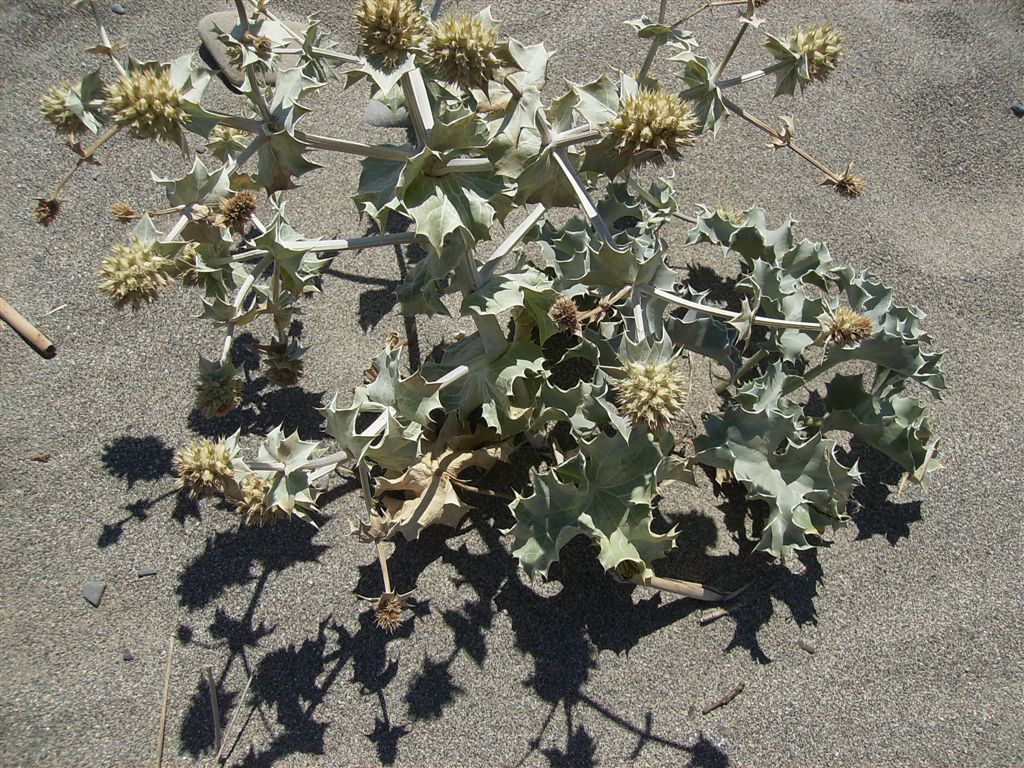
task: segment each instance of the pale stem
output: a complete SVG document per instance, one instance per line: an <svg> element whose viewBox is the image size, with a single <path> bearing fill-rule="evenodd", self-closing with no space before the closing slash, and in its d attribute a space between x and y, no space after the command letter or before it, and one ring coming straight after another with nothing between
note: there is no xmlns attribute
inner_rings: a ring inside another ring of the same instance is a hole
<svg viewBox="0 0 1024 768"><path fill-rule="evenodd" d="M294 135L300 141L315 149L341 152L371 158L403 162L409 159L413 154L410 150L391 146L374 146L363 143L296 131Z"/></svg>
<svg viewBox="0 0 1024 768"><path fill-rule="evenodd" d="M206 110L210 115L216 118L219 123L232 128L252 133L261 133L264 126L262 122L251 118L247 118L220 112L215 110Z"/></svg>
<svg viewBox="0 0 1024 768"><path fill-rule="evenodd" d="M717 81L720 76L736 51L748 27L748 24L743 23L733 40L732 44L718 66L712 78L713 82Z"/></svg>
<svg viewBox="0 0 1024 768"><path fill-rule="evenodd" d="M342 450L337 452L318 458L309 461L303 464L300 468L305 470L312 469L317 469L325 467L333 467L351 458L349 452Z"/></svg>
<svg viewBox="0 0 1024 768"><path fill-rule="evenodd" d="M290 249L314 252L321 252L339 250L360 250L371 247L409 244L416 241L416 234L412 231L407 232L389 233L371 236L344 239L322 240L306 240L286 241L282 242L283 246Z"/></svg>
<svg viewBox="0 0 1024 768"><path fill-rule="evenodd" d="M729 321L733 321L741 317L741 313L706 305L689 300L681 296L662 289L652 288L644 286L641 290L674 305ZM754 324L768 327L800 330L820 334L821 330L821 323L814 323L759 316L755 316L750 320Z"/></svg>
<svg viewBox="0 0 1024 768"><path fill-rule="evenodd" d="M636 340L638 343L644 341L647 335L646 323L641 301L639 287L634 287L632 296L633 314L634 321L636 328Z"/></svg>
<svg viewBox="0 0 1024 768"><path fill-rule="evenodd" d="M716 387L716 392L720 394L724 393L728 387L741 380L743 376L762 361L767 355L767 350L761 349L745 361L733 376L728 380L723 382Z"/></svg>
<svg viewBox="0 0 1024 768"><path fill-rule="evenodd" d="M834 182L837 182L843 177L830 169L803 149L785 137L778 131L759 118L747 112L736 103L723 97L723 102L729 111L768 134L778 142L784 145L822 172Z"/></svg>
<svg viewBox="0 0 1024 768"><path fill-rule="evenodd" d="M430 132L435 124L422 74L419 69L414 69L401 77L401 85L407 108L420 146L425 147L428 142Z"/></svg>
<svg viewBox="0 0 1024 768"><path fill-rule="evenodd" d="M190 220L188 216L182 215L162 239L163 242L168 243L174 241L180 234Z"/></svg>
<svg viewBox="0 0 1024 768"><path fill-rule="evenodd" d="M648 51L637 78L637 82L642 86L646 79L651 66L655 58L657 51L661 44L660 37L656 36L652 38ZM664 24L667 7L667 0L661 0L658 17L658 24Z"/></svg>
<svg viewBox="0 0 1024 768"><path fill-rule="evenodd" d="M121 76L127 76L126 70L114 55L111 49L112 45L104 26L100 18L97 5L96 3L90 3L91 11L99 32L101 44L108 49L108 56L111 62Z"/></svg>
<svg viewBox="0 0 1024 768"><path fill-rule="evenodd" d="M459 365L436 381L431 383L434 387L441 388L456 381L469 372L468 366L464 365Z"/></svg>
<svg viewBox="0 0 1024 768"><path fill-rule="evenodd" d="M233 337L235 326L232 322L227 325L227 329L222 348L222 352L219 359L221 367L227 364L233 343Z"/></svg>
<svg viewBox="0 0 1024 768"><path fill-rule="evenodd" d="M509 235L488 258L480 269L481 278L483 283L487 282L493 274L500 261L511 252L533 226L544 216L546 209L545 204L538 204L531 209L527 216Z"/></svg>
<svg viewBox="0 0 1024 768"><path fill-rule="evenodd" d="M362 61L359 57L330 50L315 46L312 49L313 53L322 57L344 62L356 64ZM300 55L304 52L304 48L283 48L279 49L275 48L274 52L279 55Z"/></svg>
<svg viewBox="0 0 1024 768"><path fill-rule="evenodd" d="M825 372L837 364L837 361L825 359L820 363L806 370L802 377L796 377L791 383L784 387L781 394L786 395L790 394L802 386L806 386L811 383L813 379Z"/></svg>
<svg viewBox="0 0 1024 768"><path fill-rule="evenodd" d="M121 130L122 126L118 125L114 125L109 127L92 142L89 146L85 148L75 164L58 183L51 195L51 199L55 199L81 166L101 147Z"/></svg>
<svg viewBox="0 0 1024 768"><path fill-rule="evenodd" d="M257 106L260 112L267 121L271 120L272 115L263 93L256 78L255 71L251 68L247 68L245 73L249 86L249 94ZM248 14L244 6L243 0L234 0L235 5L238 16L243 39L249 30L249 23Z"/></svg>
<svg viewBox="0 0 1024 768"><path fill-rule="evenodd" d="M375 542L375 547L384 583L385 593L390 594L392 590L386 557L383 550L383 544L378 538Z"/></svg>
<svg viewBox="0 0 1024 768"><path fill-rule="evenodd" d="M713 79L712 86L721 90L736 87L760 79L788 66L789 62L778 62L767 67L738 76L722 80ZM706 92L708 87L702 86L696 86L677 93L682 101Z"/></svg>
<svg viewBox="0 0 1024 768"><path fill-rule="evenodd" d="M599 235L612 250L620 253L625 252L625 248L619 247L614 241L611 233L597 209L575 167L565 153L565 148L554 150L553 156L569 182L578 200L583 211Z"/></svg>
<svg viewBox="0 0 1024 768"><path fill-rule="evenodd" d="M558 148L599 139L603 137L602 132L597 129L593 129L587 126L577 126L577 127L561 132L552 135L549 145L554 148Z"/></svg>
<svg viewBox="0 0 1024 768"><path fill-rule="evenodd" d="M460 157L448 161L439 169L433 174L436 176L442 176L454 173L467 173L488 172L494 169L493 164L486 158Z"/></svg>

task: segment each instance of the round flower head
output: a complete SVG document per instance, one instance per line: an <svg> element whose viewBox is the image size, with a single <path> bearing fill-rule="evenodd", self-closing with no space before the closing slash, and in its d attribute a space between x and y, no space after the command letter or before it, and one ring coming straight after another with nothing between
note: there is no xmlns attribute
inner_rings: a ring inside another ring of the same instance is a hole
<svg viewBox="0 0 1024 768"><path fill-rule="evenodd" d="M122 223L127 223L138 217L137 212L127 203L122 201L118 201L112 204L110 211L111 215L117 220Z"/></svg>
<svg viewBox="0 0 1024 768"><path fill-rule="evenodd" d="M618 405L634 425L646 425L653 431L662 431L685 407L685 393L683 384L677 372L675 360L627 362L623 365L624 377L615 384Z"/></svg>
<svg viewBox="0 0 1024 768"><path fill-rule="evenodd" d="M249 134L245 131L222 125L217 125L210 133L206 146L212 152L214 156L223 161L231 155L243 151L248 142Z"/></svg>
<svg viewBox="0 0 1024 768"><path fill-rule="evenodd" d="M229 198L221 198L218 203L219 212L213 221L217 226L226 227L237 233L242 233L256 212L257 204L257 197L251 191L241 191Z"/></svg>
<svg viewBox="0 0 1024 768"><path fill-rule="evenodd" d="M818 25L812 24L804 28L798 28L792 32L788 40L789 47L795 53L805 55L807 59L809 80L820 81L825 79L836 67L842 47L843 36L827 24Z"/></svg>
<svg viewBox="0 0 1024 768"><path fill-rule="evenodd" d="M387 632L392 633L401 625L401 613L406 604L404 596L392 592L382 594L377 601L375 609L375 620L377 626Z"/></svg>
<svg viewBox="0 0 1024 768"><path fill-rule="evenodd" d="M621 152L631 155L641 155L640 160L664 161L664 154L679 160L679 147L694 144L698 122L687 102L683 102L675 93L642 89L638 93L623 100L615 117L607 125L607 130L617 139L616 146Z"/></svg>
<svg viewBox="0 0 1024 768"><path fill-rule="evenodd" d="M210 495L221 490L223 481L233 477L231 462L232 458L231 453L224 441L214 441L204 438L192 442L185 448L176 452L173 461L173 466L178 478L177 484L179 488L188 488L190 497Z"/></svg>
<svg viewBox="0 0 1024 768"><path fill-rule="evenodd" d="M849 164L843 174L836 179L829 177L822 184L833 186L836 192L844 197L855 198L862 195L867 185L864 179L858 175L852 172L852 164Z"/></svg>
<svg viewBox="0 0 1024 768"><path fill-rule="evenodd" d="M157 253L153 246L144 244L134 235L129 245L118 244L114 245L112 251L102 262L99 271L103 278L98 287L110 296L118 307L130 305L136 310L144 303L155 300L158 290L169 283L172 266L170 260Z"/></svg>
<svg viewBox="0 0 1024 768"><path fill-rule="evenodd" d="M235 370L232 365L225 368L203 367L199 381L196 385L197 400L196 405L208 418L224 416L240 404L242 400L242 383L235 375Z"/></svg>
<svg viewBox="0 0 1024 768"><path fill-rule="evenodd" d="M286 345L279 342L275 342L259 348L265 353L264 360L266 367L266 376L274 384L281 387L295 386L303 374L304 362L301 356L303 349L297 345Z"/></svg>
<svg viewBox="0 0 1024 768"><path fill-rule="evenodd" d="M495 52L497 33L493 27L485 25L480 18L466 14L449 16L432 26L427 45L428 61L435 74L443 81L456 84L465 89L474 87L484 89L500 65Z"/></svg>
<svg viewBox="0 0 1024 768"><path fill-rule="evenodd" d="M870 337L875 331L874 324L870 318L844 306L839 308L831 319L829 325L829 333L832 341L838 345L844 345L859 342Z"/></svg>
<svg viewBox="0 0 1024 768"><path fill-rule="evenodd" d="M560 296L552 305L549 313L551 318L560 331L566 332L572 334L578 334L580 329L580 324L579 311L576 303L572 298L565 296Z"/></svg>
<svg viewBox="0 0 1024 768"><path fill-rule="evenodd" d="M84 132L84 126L77 116L67 105L67 100L70 95L71 83L65 82L58 86L53 86L42 99L40 105L40 111L44 119L51 124L59 135L74 137Z"/></svg>
<svg viewBox="0 0 1024 768"><path fill-rule="evenodd" d="M240 482L241 498L233 500L235 507L247 525L259 525L274 524L287 517L287 513L278 507L268 503L267 496L271 487L271 481L255 474L248 474Z"/></svg>
<svg viewBox="0 0 1024 768"><path fill-rule="evenodd" d="M32 214L33 219L44 226L48 226L55 220L59 213L63 201L53 198L36 198L37 202Z"/></svg>
<svg viewBox="0 0 1024 768"><path fill-rule="evenodd" d="M410 0L362 0L355 17L361 50L370 57L379 60L386 68L393 68L404 59L421 38L425 28L425 19L417 3Z"/></svg>
<svg viewBox="0 0 1024 768"><path fill-rule="evenodd" d="M169 139L174 137L187 116L180 105L181 94L171 81L169 72L157 66L135 69L121 76L107 88L107 97L104 103L104 110L117 125L126 128L132 136L145 139Z"/></svg>

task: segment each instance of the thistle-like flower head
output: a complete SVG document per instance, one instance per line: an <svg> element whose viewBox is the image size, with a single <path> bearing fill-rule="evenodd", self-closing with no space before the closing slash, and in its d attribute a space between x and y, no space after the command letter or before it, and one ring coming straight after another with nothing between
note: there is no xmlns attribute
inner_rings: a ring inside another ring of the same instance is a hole
<svg viewBox="0 0 1024 768"><path fill-rule="evenodd" d="M107 97L104 103L104 110L116 124L127 129L132 136L145 139L169 140L176 136L179 129L186 119L186 114L181 106L182 94L173 84L168 71L157 65L136 68L121 76L106 89Z"/></svg>
<svg viewBox="0 0 1024 768"><path fill-rule="evenodd" d="M223 125L217 125L210 133L206 145L213 155L224 162L231 155L242 151L247 145L250 135L244 131Z"/></svg>
<svg viewBox="0 0 1024 768"><path fill-rule="evenodd" d="M378 59L386 68L393 68L403 60L420 40L426 27L426 20L418 4L412 0L362 0L355 17L361 50L371 58Z"/></svg>
<svg viewBox="0 0 1024 768"><path fill-rule="evenodd" d="M218 202L219 212L214 220L215 226L226 227L237 233L243 233L246 227L256 212L257 206L257 196L250 191L244 190L236 193L231 198L221 198Z"/></svg>
<svg viewBox="0 0 1024 768"><path fill-rule="evenodd" d="M242 400L242 382L236 377L237 369L229 363L222 365L202 359L200 381L196 384L197 406L207 417L219 417L225 415L239 405Z"/></svg>
<svg viewBox="0 0 1024 768"><path fill-rule="evenodd" d="M240 484L241 498L233 500L236 511L242 516L244 524L262 526L268 524L274 524L287 517L287 513L275 505L268 503L268 494L271 488L271 481L254 473L244 476Z"/></svg>
<svg viewBox="0 0 1024 768"><path fill-rule="evenodd" d="M836 179L829 177L823 183L834 187L835 191L842 196L850 198L855 198L862 195L867 185L866 181L858 175L852 172L852 164L850 164L842 174Z"/></svg>
<svg viewBox="0 0 1024 768"><path fill-rule="evenodd" d="M842 48L843 36L828 24L812 24L805 27L797 28L790 35L788 42L790 48L793 52L806 56L808 67L808 76L811 81L822 81L836 68Z"/></svg>
<svg viewBox="0 0 1024 768"><path fill-rule="evenodd" d="M383 594L378 598L375 608L375 621L377 626L388 633L393 633L401 624L401 613L406 604L405 596L392 592Z"/></svg>
<svg viewBox="0 0 1024 768"><path fill-rule="evenodd" d="M55 220L59 213L62 205L62 201L55 198L36 198L37 202L32 214L33 219L38 223L48 227Z"/></svg>
<svg viewBox="0 0 1024 768"><path fill-rule="evenodd" d="M549 313L551 318L560 331L566 332L574 335L579 333L580 329L580 323L579 310L577 304L571 297L565 296L560 296L552 305Z"/></svg>
<svg viewBox="0 0 1024 768"><path fill-rule="evenodd" d="M66 104L71 92L72 83L65 82L57 86L52 87L40 101L40 111L42 116L56 131L60 135L74 138L85 131L85 127L78 117Z"/></svg>
<svg viewBox="0 0 1024 768"><path fill-rule="evenodd" d="M294 386L302 376L304 365L302 357L305 350L295 342L286 345L276 341L268 345L261 345L260 349L264 354L264 361L266 365L266 377L277 386L284 387Z"/></svg>
<svg viewBox="0 0 1024 768"><path fill-rule="evenodd" d="M674 359L662 360L650 359L645 361L630 361L623 364L623 377L615 384L618 405L634 425L646 425L653 431L660 431L667 427L672 420L682 412L685 406L685 390Z"/></svg>
<svg viewBox="0 0 1024 768"><path fill-rule="evenodd" d="M680 147L693 144L698 123L687 102L683 102L675 93L642 89L634 95L627 97L621 102L617 115L606 126L608 132L617 139L616 147L625 154L642 156L638 160L664 161L664 154L678 160Z"/></svg>
<svg viewBox="0 0 1024 768"><path fill-rule="evenodd" d="M451 15L432 25L427 45L428 63L440 80L456 84L463 88L484 88L500 66L500 62L495 52L497 41L497 31L480 17L463 13L459 15Z"/></svg>
<svg viewBox="0 0 1024 768"><path fill-rule="evenodd" d="M127 203L122 201L118 201L112 204L110 211L111 215L117 220L122 223L127 223L135 219L137 215L134 209Z"/></svg>
<svg viewBox="0 0 1024 768"><path fill-rule="evenodd" d="M232 453L225 440L214 441L204 438L192 442L185 448L176 452L173 461L173 466L178 478L177 484L179 488L188 488L190 497L194 498L200 495L206 496L222 490L224 480L233 477L232 466Z"/></svg>
<svg viewBox="0 0 1024 768"><path fill-rule="evenodd" d="M831 340L838 345L844 345L859 342L868 338L875 332L874 324L870 318L844 306L838 309L830 320L829 325L829 332Z"/></svg>
<svg viewBox="0 0 1024 768"><path fill-rule="evenodd" d="M154 246L146 244L134 235L129 245L115 244L111 252L102 262L99 271L102 278L98 288L110 296L118 307L130 306L136 310L144 303L155 300L159 289L169 283L172 264L170 260L159 254Z"/></svg>

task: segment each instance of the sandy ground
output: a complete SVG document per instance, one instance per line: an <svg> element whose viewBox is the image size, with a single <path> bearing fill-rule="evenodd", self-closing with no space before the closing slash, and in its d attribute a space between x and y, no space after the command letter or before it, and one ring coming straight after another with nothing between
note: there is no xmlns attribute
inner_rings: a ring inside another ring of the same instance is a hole
<svg viewBox="0 0 1024 768"><path fill-rule="evenodd" d="M360 501L348 485L331 489L319 533L299 522L273 530L239 530L231 512L208 502L196 507L175 493L171 452L193 436L243 429L248 441L279 422L314 437L321 426L311 408L336 391L348 392L387 333L404 329L392 306L399 265L392 250L339 258L325 294L308 303L305 339L312 345L304 388L276 392L256 378L244 413L216 424L193 413L191 389L197 353L214 354L214 331L191 319L200 305L192 289L176 288L138 315L116 312L96 291L96 265L125 229L106 214L114 199L155 206L161 200L146 171L177 175L183 166L175 153L126 140L113 144L103 167L86 169L71 185L72 202L47 230L30 221L31 201L68 167L71 159L36 116L37 97L51 84L85 70L92 25L64 0L0 3L0 175L3 179L0 292L57 341L58 358L43 362L9 333L0 334L0 765L70 766L152 764L167 643L174 645L164 764L210 763L213 736L201 670L212 666L225 722L237 707L250 672L256 672L241 717L227 736L232 765L819 765L1018 765L1024 762L1021 435L1024 395L1021 376L1024 214L1024 125L1009 109L1024 93L1024 15L1018 2L774 1L764 10L776 31L825 16L846 32L849 52L837 75L799 100L767 101L768 86L745 89L742 102L766 115L793 112L802 141L837 166L852 158L871 185L861 201L845 201L816 186L817 174L794 157L764 149L762 137L735 120L675 169L683 201L765 206L776 221L792 213L807 236L828 241L837 260L877 271L905 301L926 308L933 337L947 350L948 396L933 409L947 467L924 499L913 489L896 496L897 473L869 457L871 483L856 496L853 525L801 568L738 561L708 487L666 499L665 516L683 527L682 555L665 566L673 576L756 585L733 617L699 627L699 605L627 589L603 578L583 547L575 547L559 579L532 588L517 571L496 524L477 514L477 528L431 534L396 556L396 584L422 597L415 620L393 638L374 631L354 594L380 589L369 552L346 534ZM621 20L652 10L640 2L494 2L509 34L554 48L553 76L584 80L607 67L636 67L643 52ZM111 17L112 33L142 55L166 58L196 47L195 22L222 1L125 0L126 16ZM348 199L359 168L335 157L293 197L295 223L312 236L363 232ZM315 124L339 136L401 140L360 125L364 93L330 88ZM692 25L707 50L719 56L733 32L729 13ZM348 3L326 3L324 21L346 48L351 46ZM705 716L699 710L743 680L746 689L731 704ZM99 609L83 601L81 585L94 578L107 583ZM428 322L421 330L424 352L453 326ZM274 4L296 18L314 6L281 1ZM706 265L727 277L735 265L710 260ZM729 71L741 72L756 59L743 53Z"/></svg>

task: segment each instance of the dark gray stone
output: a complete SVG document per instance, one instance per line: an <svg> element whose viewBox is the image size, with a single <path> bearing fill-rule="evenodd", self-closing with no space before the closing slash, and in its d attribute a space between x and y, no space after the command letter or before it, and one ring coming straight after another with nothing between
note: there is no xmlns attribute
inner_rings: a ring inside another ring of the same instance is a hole
<svg viewBox="0 0 1024 768"><path fill-rule="evenodd" d="M142 567L137 570L137 577L140 578L152 576L155 576L157 573L156 569L149 567Z"/></svg>
<svg viewBox="0 0 1024 768"><path fill-rule="evenodd" d="M363 118L364 122L372 126L388 128L392 127L399 128L408 128L411 124L407 111L403 107L393 110L377 100L369 100Z"/></svg>
<svg viewBox="0 0 1024 768"><path fill-rule="evenodd" d="M223 34L230 34L238 25L238 17L234 11L210 13L199 22L198 32L200 39L224 77L231 83L237 87L242 85L244 78L242 72L231 63L228 53L228 48L218 38ZM298 55L291 54L280 57L282 69L298 66L299 59ZM309 25L298 22L283 21L286 25L300 36L304 36ZM265 74L266 83L272 84L276 82L276 70L271 70Z"/></svg>
<svg viewBox="0 0 1024 768"><path fill-rule="evenodd" d="M99 607L105 590L105 582L99 581L87 581L83 587L82 593L85 600L95 607Z"/></svg>
<svg viewBox="0 0 1024 768"><path fill-rule="evenodd" d="M111 6L111 11L116 14L122 15L126 13L126 11L122 4L114 2Z"/></svg>
<svg viewBox="0 0 1024 768"><path fill-rule="evenodd" d="M131 650L127 648L124 648L122 656L124 661L129 662L134 660L134 656Z"/></svg>
<svg viewBox="0 0 1024 768"><path fill-rule="evenodd" d="M205 145L199 144L194 147L195 154L203 155L207 151Z"/></svg>
<svg viewBox="0 0 1024 768"><path fill-rule="evenodd" d="M1016 100L1011 106L1011 110L1016 117L1020 118L1024 117L1024 104L1020 100Z"/></svg>

